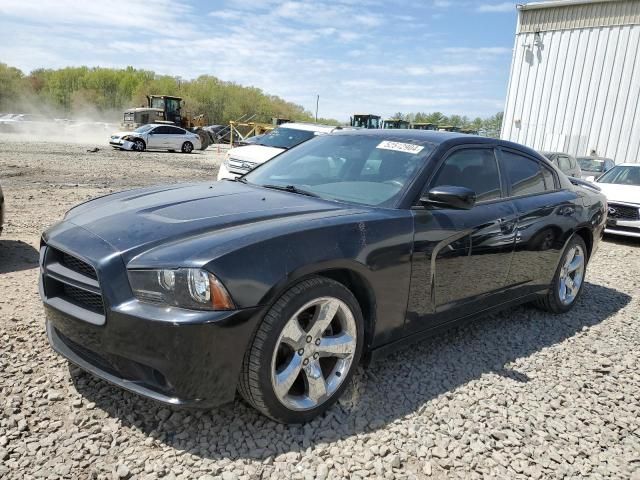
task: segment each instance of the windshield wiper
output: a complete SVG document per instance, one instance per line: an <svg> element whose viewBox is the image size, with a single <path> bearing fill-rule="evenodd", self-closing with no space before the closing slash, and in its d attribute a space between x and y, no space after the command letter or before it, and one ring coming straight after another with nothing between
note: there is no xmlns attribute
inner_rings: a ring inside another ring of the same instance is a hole
<svg viewBox="0 0 640 480"><path fill-rule="evenodd" d="M307 190L301 189L293 185L284 185L266 184L264 185L260 185L264 188L266 188L289 192L313 197L320 198L318 194L311 192Z"/></svg>

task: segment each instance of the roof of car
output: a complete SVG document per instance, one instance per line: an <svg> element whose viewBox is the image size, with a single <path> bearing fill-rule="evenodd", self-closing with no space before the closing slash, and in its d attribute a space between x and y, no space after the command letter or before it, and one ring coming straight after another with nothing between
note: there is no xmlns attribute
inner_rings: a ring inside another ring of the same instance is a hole
<svg viewBox="0 0 640 480"><path fill-rule="evenodd" d="M289 128L299 130L329 133L333 131L337 128L336 126L321 124L310 123L300 122L288 122L290 123L285 123L278 126L280 128Z"/></svg>
<svg viewBox="0 0 640 480"><path fill-rule="evenodd" d="M630 163L629 162L625 163L617 164L616 166L634 167L640 167L640 163Z"/></svg>
<svg viewBox="0 0 640 480"><path fill-rule="evenodd" d="M508 148L512 148L539 158L541 154L526 146L508 141L494 138L456 132L410 129L351 129L347 128L339 129L333 132L332 135L362 135L378 137L382 139L388 139L412 141L422 143L427 142L437 145L447 143L451 145L466 144L493 144Z"/></svg>
<svg viewBox="0 0 640 480"><path fill-rule="evenodd" d="M457 132L450 132L410 129L345 129L334 132L334 135L362 135L382 137L392 137L424 142L426 141L437 144L450 140L458 138L487 138L474 136Z"/></svg>

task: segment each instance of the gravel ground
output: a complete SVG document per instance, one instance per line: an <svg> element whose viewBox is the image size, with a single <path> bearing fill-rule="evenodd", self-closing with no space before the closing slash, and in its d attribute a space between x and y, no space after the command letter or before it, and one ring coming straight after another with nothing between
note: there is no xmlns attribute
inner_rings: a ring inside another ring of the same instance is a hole
<svg viewBox="0 0 640 480"><path fill-rule="evenodd" d="M20 143L6 135L0 137L0 180L7 199L8 220L0 244L0 478L271 479L382 478L625 478L640 479L640 242L607 239L590 265L583 297L570 314L555 317L528 307L512 309L407 348L359 371L347 397L321 418L305 426L281 426L257 414L240 400L213 411L171 410L113 387L73 367L50 350L44 332L43 312L37 292L38 234L76 203L117 190L155 183L214 178L221 155L214 150L193 154L115 152L103 145L98 153L85 152L94 145L68 145L52 143Z"/></svg>

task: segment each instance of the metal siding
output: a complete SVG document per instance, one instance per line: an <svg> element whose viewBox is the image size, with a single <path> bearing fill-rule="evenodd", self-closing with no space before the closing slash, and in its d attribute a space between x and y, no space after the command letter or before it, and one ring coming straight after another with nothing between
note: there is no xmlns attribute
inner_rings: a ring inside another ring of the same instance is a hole
<svg viewBox="0 0 640 480"><path fill-rule="evenodd" d="M544 47L540 50L534 46L535 33L521 33L516 36L502 132L502 138L522 143L539 150L560 150L575 155L586 155L594 148L599 155L611 157L618 163L640 161L640 41L640 26L630 24L626 20L637 13L627 5L622 17L626 25L607 27L593 27L570 30L558 29L542 32L538 36ZM596 4L573 6L580 10L598 8L601 17L621 14L617 1L607 4ZM521 13L537 12L540 16L547 15L558 8L550 8ZM539 18L548 22L561 20L565 26L568 19L558 19L557 13L548 18ZM570 17L577 25L582 24L574 17Z"/></svg>
<svg viewBox="0 0 640 480"><path fill-rule="evenodd" d="M520 19L518 33L528 33L570 29L636 24L640 24L640 0L620 0L597 3L591 3L560 6L549 6L540 8L520 9Z"/></svg>
<svg viewBox="0 0 640 480"><path fill-rule="evenodd" d="M640 29L637 28L633 30L636 36L635 41L636 48L634 49L635 57L627 101L627 106L620 142L621 152L624 156L625 161L640 162L640 115L639 111L640 107L640 89L637 84L640 73L640 54L638 46L640 46Z"/></svg>

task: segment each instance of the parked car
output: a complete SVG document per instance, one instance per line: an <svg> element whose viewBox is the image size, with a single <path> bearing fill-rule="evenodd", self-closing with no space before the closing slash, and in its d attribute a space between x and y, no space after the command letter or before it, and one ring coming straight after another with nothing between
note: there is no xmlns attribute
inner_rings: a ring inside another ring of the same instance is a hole
<svg viewBox="0 0 640 480"><path fill-rule="evenodd" d="M160 186L116 193L78 205L42 236L40 290L45 307L47 336L54 349L76 365L121 387L167 404L208 407L231 401L237 391L260 412L280 422L306 422L323 412L341 395L361 359L377 357L400 344L422 338L448 326L506 306L533 301L551 313L569 312L581 294L588 262L596 250L604 228L606 199L596 188L572 184L566 176L535 151L513 143L456 133L382 129L341 132L320 136L283 153L236 181Z"/></svg>
<svg viewBox="0 0 640 480"><path fill-rule="evenodd" d="M607 197L608 203L608 214L605 232L613 234L640 238L640 164L625 163L615 166L597 179L595 183Z"/></svg>
<svg viewBox="0 0 640 480"><path fill-rule="evenodd" d="M5 212L5 204L3 192L1 186L0 187L0 234L2 233L4 224Z"/></svg>
<svg viewBox="0 0 640 480"><path fill-rule="evenodd" d="M612 159L594 156L585 156L576 158L580 166L582 174L582 178L587 180L592 181L615 166L615 163Z"/></svg>
<svg viewBox="0 0 640 480"><path fill-rule="evenodd" d="M258 141L251 145L242 146L230 149L226 155L224 162L220 167L217 178L218 180L227 179L234 179L245 174L254 168L279 154L316 136L333 132L337 127L318 124L304 123L287 123L260 137Z"/></svg>
<svg viewBox="0 0 640 480"><path fill-rule="evenodd" d="M112 135L109 142L114 148L128 150L143 151L147 149L160 150L171 150L180 151L184 153L190 153L195 149L200 149L201 143L200 137L196 133L190 132L180 127L163 124L147 124L136 129L130 132L120 132Z"/></svg>
<svg viewBox="0 0 640 480"><path fill-rule="evenodd" d="M581 169L575 157L562 152L541 152L543 156L544 156L563 172L565 175L576 178L581 178Z"/></svg>
<svg viewBox="0 0 640 480"><path fill-rule="evenodd" d="M240 146L244 146L248 145L259 144L261 140L266 134L259 134L244 139L238 142L239 147Z"/></svg>

